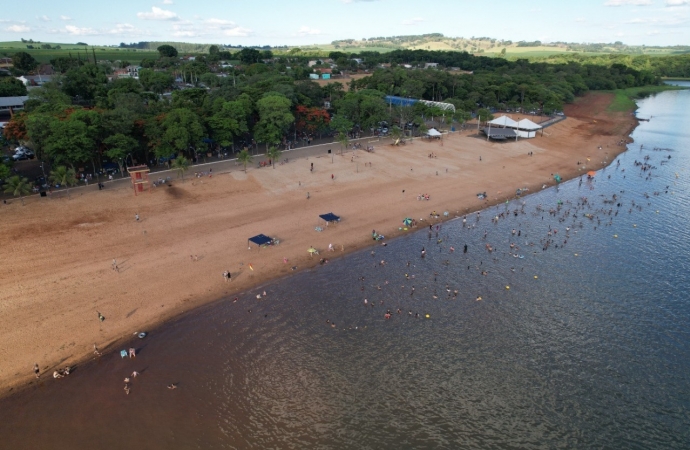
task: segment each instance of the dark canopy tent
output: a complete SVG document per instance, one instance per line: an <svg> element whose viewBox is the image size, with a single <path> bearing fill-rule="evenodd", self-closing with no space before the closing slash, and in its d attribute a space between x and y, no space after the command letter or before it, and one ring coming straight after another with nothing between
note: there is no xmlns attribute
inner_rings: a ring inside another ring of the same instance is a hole
<svg viewBox="0 0 690 450"><path fill-rule="evenodd" d="M508 128L493 128L495 127L488 128L488 127L481 130L490 138L496 140L505 140L509 138L514 138L517 136L515 130Z"/></svg>
<svg viewBox="0 0 690 450"><path fill-rule="evenodd" d="M326 213L328 214L323 214L319 216L322 219L327 222L335 222L340 221L340 217L332 213Z"/></svg>
<svg viewBox="0 0 690 450"><path fill-rule="evenodd" d="M250 238L249 239L248 241L252 242L259 246L269 244L273 242L273 239L263 234L260 234Z"/></svg>

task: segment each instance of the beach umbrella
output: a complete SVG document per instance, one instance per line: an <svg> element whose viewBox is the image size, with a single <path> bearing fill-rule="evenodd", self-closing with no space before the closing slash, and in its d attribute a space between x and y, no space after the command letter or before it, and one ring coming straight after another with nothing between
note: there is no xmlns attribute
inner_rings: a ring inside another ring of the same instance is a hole
<svg viewBox="0 0 690 450"><path fill-rule="evenodd" d="M588 171L587 174L590 177L595 177L596 173L595 171Z"/></svg>
<svg viewBox="0 0 690 450"><path fill-rule="evenodd" d="M313 247L311 247L308 249L308 253L309 252L312 257L314 253L318 254L318 250Z"/></svg>
<svg viewBox="0 0 690 450"><path fill-rule="evenodd" d="M408 218L403 219L403 221L402 221L405 226L410 226L412 222L412 219L408 217Z"/></svg>

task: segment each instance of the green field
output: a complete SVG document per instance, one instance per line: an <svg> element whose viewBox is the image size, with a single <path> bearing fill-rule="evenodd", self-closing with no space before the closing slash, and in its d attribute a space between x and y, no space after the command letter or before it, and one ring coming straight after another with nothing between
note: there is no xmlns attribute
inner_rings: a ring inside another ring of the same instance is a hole
<svg viewBox="0 0 690 450"><path fill-rule="evenodd" d="M41 44L30 44L19 42L0 42L0 56L5 56L10 57L15 53L19 51L24 51L28 53L38 61L42 63L47 63L52 59L59 57L68 57L71 55L75 58L79 57L84 60L88 50L88 56L92 61L94 51L97 60L107 60L111 61L120 60L125 60L135 64L139 64L143 58L158 58L158 51L135 49L121 49L110 47L101 47L97 46L91 47L78 46L74 44L70 44L50 43L51 46L61 45L61 49L40 49L42 48L26 49L27 45L32 45L36 47L40 47Z"/></svg>
<svg viewBox="0 0 690 450"><path fill-rule="evenodd" d="M608 110L614 112L630 111L637 109L635 101L636 99L640 99L659 92L671 90L676 90L687 89L683 87L667 85L660 85L658 86L645 86L609 91L615 95L613 102L609 105Z"/></svg>

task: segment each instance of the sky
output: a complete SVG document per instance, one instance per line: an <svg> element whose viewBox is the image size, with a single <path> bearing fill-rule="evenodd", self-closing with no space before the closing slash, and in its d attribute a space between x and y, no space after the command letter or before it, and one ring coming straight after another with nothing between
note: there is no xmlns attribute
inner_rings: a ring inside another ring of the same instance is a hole
<svg viewBox="0 0 690 450"><path fill-rule="evenodd" d="M426 2L417 0L160 0L77 1L33 0L29 2L2 0L0 11L0 41L17 41L21 38L44 42L67 43L85 42L90 45L108 45L144 41L169 41L234 45L286 45L293 46L330 43L335 40L432 33L441 33L450 37L486 37L516 41L568 42L607 43L618 41L631 45L690 45L690 0L573 0L527 1L435 0Z"/></svg>

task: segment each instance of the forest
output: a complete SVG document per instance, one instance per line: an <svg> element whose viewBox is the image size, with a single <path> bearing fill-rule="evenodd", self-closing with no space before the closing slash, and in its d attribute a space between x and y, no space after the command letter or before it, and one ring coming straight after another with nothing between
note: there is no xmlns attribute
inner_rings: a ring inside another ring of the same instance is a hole
<svg viewBox="0 0 690 450"><path fill-rule="evenodd" d="M230 153L260 146L274 152L309 137L329 135L344 143L352 134L373 132L386 121L392 134L402 135L409 127L423 133L429 117L440 117L444 112L418 103L412 107L398 108L386 103L386 94L452 103L457 111L444 117L447 122L461 122L478 113L485 117L498 108L553 113L589 90L610 90L659 84L661 76L688 72L688 56L619 61L614 59L611 64L589 63L587 59L549 62L510 61L451 51L398 50L387 53L362 52L356 55L336 51L313 64L297 54L276 57L270 52L247 48L231 54L215 46L193 60L179 57L174 46L162 45L157 59L145 61L136 78L111 76L116 68L94 61L63 58L52 63L61 73L43 86L31 89L24 111L15 115L3 130L6 141L23 144L33 150L38 158L54 167L90 167L95 173L107 161L122 166L135 163L155 164L181 155L194 162L200 152L220 151ZM328 66L334 74L358 72L372 74L343 84L334 81L321 86L309 76ZM15 82L0 78L0 90L22 89ZM33 63L23 55L14 55L28 70ZM422 69L427 61L439 64L436 68Z"/></svg>

